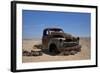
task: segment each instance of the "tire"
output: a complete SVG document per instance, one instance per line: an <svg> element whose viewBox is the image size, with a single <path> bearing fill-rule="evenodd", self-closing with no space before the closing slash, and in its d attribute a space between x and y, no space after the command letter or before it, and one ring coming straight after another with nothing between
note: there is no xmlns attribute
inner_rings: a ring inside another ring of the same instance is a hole
<svg viewBox="0 0 100 73"><path fill-rule="evenodd" d="M70 51L67 51L62 54L64 55L68 55L66 56L70 55Z"/></svg>
<svg viewBox="0 0 100 73"><path fill-rule="evenodd" d="M40 51L31 51L32 56L42 56L42 52Z"/></svg>
<svg viewBox="0 0 100 73"><path fill-rule="evenodd" d="M30 56L30 53L28 51L24 50L23 51L23 56Z"/></svg>
<svg viewBox="0 0 100 73"><path fill-rule="evenodd" d="M53 54L54 55L58 54L59 52L57 49L56 45L55 44L51 44L49 48L49 52Z"/></svg>
<svg viewBox="0 0 100 73"><path fill-rule="evenodd" d="M71 51L70 52L71 55L74 55L78 52L73 50Z"/></svg>

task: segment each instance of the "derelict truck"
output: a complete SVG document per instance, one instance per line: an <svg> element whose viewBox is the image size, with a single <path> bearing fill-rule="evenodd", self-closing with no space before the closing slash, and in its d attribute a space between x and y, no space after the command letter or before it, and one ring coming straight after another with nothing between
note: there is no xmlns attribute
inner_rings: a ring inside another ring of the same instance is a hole
<svg viewBox="0 0 100 73"><path fill-rule="evenodd" d="M73 37L72 35L65 33L64 32L62 29L58 28L46 28L46 30L45 28L43 32L42 43L43 49L48 49L49 51L49 52L57 54L57 53L70 54L68 53L74 54L81 51L81 45L79 45L79 39L80 41L79 37Z"/></svg>

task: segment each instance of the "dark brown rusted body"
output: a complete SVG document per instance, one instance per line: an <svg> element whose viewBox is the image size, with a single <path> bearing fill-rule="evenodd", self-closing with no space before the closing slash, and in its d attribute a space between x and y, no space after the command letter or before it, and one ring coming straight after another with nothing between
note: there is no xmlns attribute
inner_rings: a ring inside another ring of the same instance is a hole
<svg viewBox="0 0 100 73"><path fill-rule="evenodd" d="M81 46L79 44L79 37L73 37L72 35L64 33L62 29L58 28L46 28L45 30L44 28L42 40L43 49L49 49L51 52L53 50L57 52L73 51L77 51L77 52L81 51Z"/></svg>

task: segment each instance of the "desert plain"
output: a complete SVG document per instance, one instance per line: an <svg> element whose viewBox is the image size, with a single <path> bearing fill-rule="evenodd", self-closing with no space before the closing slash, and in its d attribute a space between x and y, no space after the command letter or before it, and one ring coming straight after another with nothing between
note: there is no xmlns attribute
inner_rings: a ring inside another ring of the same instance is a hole
<svg viewBox="0 0 100 73"><path fill-rule="evenodd" d="M55 56L49 55L51 54L47 51L43 52L43 55L41 56L22 56L22 63L38 62L42 62L53 61L62 61L77 60L86 60L91 59L91 41L90 37L81 37L80 40L80 45L82 46L81 51L74 55L60 55L60 54ZM22 49L25 50L30 51L36 49L38 48L34 47L34 45L42 44L42 43L41 39L23 39L22 42Z"/></svg>

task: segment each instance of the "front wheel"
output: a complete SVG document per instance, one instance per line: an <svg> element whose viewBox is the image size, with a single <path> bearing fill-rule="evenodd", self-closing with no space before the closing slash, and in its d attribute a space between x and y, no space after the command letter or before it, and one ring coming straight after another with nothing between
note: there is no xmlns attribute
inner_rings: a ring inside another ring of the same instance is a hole
<svg viewBox="0 0 100 73"><path fill-rule="evenodd" d="M59 50L58 52L57 48L55 44L51 44L49 48L49 52L53 54L51 55L55 55L59 53Z"/></svg>

